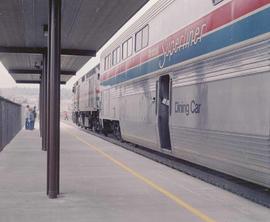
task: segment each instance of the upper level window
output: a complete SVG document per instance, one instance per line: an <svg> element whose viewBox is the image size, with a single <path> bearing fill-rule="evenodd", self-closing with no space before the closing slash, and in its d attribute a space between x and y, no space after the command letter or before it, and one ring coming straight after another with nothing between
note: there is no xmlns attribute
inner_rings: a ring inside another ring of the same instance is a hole
<svg viewBox="0 0 270 222"><path fill-rule="evenodd" d="M213 4L216 5L224 0L212 0Z"/></svg>
<svg viewBox="0 0 270 222"><path fill-rule="evenodd" d="M135 51L138 51L148 46L149 38L149 25L147 25L135 34Z"/></svg>
<svg viewBox="0 0 270 222"><path fill-rule="evenodd" d="M110 68L111 66L111 54L110 54L106 56L104 62L104 70L106 70Z"/></svg>
<svg viewBox="0 0 270 222"><path fill-rule="evenodd" d="M122 59L125 59L131 56L133 52L133 41L132 37L131 37L122 44Z"/></svg>
<svg viewBox="0 0 270 222"><path fill-rule="evenodd" d="M117 47L114 51L113 49L112 56L112 65L115 65L119 63L120 61L120 56L121 54L120 47Z"/></svg>
<svg viewBox="0 0 270 222"><path fill-rule="evenodd" d="M86 81L85 80L85 76L82 77L82 82Z"/></svg>

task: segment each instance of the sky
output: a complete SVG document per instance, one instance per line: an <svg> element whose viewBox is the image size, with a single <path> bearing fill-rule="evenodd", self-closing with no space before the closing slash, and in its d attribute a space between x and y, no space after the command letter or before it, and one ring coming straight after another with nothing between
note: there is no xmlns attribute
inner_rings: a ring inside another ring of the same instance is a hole
<svg viewBox="0 0 270 222"><path fill-rule="evenodd" d="M16 84L12 77L10 75L1 62L0 63L0 88L5 88L14 87Z"/></svg>
<svg viewBox="0 0 270 222"><path fill-rule="evenodd" d="M99 50L95 58L91 58L76 74L76 76L72 77L64 87L65 88L72 88L73 84L81 77L94 67L96 65L99 63L99 58L102 51L108 46L119 36L133 23L141 16L142 16L145 11L150 8L153 4L157 2L159 0L150 0L145 6L128 21L111 39ZM3 65L0 60L0 88L9 88L17 86L20 87L29 87L33 88L34 87L38 87L38 85L30 84L16 84L15 82Z"/></svg>

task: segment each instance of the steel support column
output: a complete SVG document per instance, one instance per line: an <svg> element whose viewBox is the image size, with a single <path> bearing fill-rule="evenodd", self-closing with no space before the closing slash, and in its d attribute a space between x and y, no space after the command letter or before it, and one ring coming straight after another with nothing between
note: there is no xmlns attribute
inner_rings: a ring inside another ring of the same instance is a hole
<svg viewBox="0 0 270 222"><path fill-rule="evenodd" d="M51 9L51 1L49 0L49 5L48 24L48 29L47 48L47 70L46 97L46 137L47 155L47 196L49 193L49 152L50 130L50 89L50 53L51 37L50 32L51 34L51 18L50 13Z"/></svg>
<svg viewBox="0 0 270 222"><path fill-rule="evenodd" d="M45 107L46 113L46 118L45 122L46 126L46 139L47 157L47 194L48 196L49 188L49 151L50 131L50 95L49 90L50 92L50 48L50 35L48 35L48 39L47 46L48 44L47 57L47 70L46 87L45 86L46 94L46 109ZM49 21L48 30L50 30L50 23ZM50 32L51 31L47 32L50 33Z"/></svg>
<svg viewBox="0 0 270 222"><path fill-rule="evenodd" d="M60 66L61 58L60 60L61 50L61 0L49 0L50 4L49 10L50 24L50 43L49 47L50 55L50 87L49 94L50 96L49 101L50 105L49 118L49 130L48 163L48 194L49 198L56 198L59 193L59 164L60 138Z"/></svg>
<svg viewBox="0 0 270 222"><path fill-rule="evenodd" d="M41 81L39 85L39 126L40 136L42 139L42 150L43 148L43 120L42 122L43 116L42 110L43 106L43 89L44 87L43 86L44 84L41 76Z"/></svg>
<svg viewBox="0 0 270 222"><path fill-rule="evenodd" d="M46 122L47 112L46 108L47 106L47 89L46 91L47 83L47 55L45 52L43 55L43 66L41 78L41 83L43 87L42 88L42 106L40 110L42 114L42 121L41 119L42 125L42 150L45 151L47 150L47 126Z"/></svg>

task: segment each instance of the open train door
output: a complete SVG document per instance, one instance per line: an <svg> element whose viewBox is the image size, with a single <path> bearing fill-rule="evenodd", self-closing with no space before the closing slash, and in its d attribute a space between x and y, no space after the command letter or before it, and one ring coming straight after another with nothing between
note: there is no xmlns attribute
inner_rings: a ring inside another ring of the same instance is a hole
<svg viewBox="0 0 270 222"><path fill-rule="evenodd" d="M156 107L157 123L160 146L162 149L171 150L171 141L170 136L169 121L171 109L171 82L172 84L171 78L169 74L161 76L160 76L158 82L157 80L156 88L157 96L156 103Z"/></svg>

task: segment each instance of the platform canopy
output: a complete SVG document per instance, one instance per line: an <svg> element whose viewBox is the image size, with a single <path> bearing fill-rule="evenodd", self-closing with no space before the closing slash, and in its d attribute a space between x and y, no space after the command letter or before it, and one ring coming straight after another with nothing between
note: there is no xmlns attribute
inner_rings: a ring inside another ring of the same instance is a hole
<svg viewBox="0 0 270 222"><path fill-rule="evenodd" d="M149 0L62 0L62 18L61 49L61 82L66 83L91 57L95 56L96 52ZM0 60L17 83L40 83L42 71L42 65L43 55L47 48L47 44L49 3L48 0L1 0L0 7Z"/></svg>

